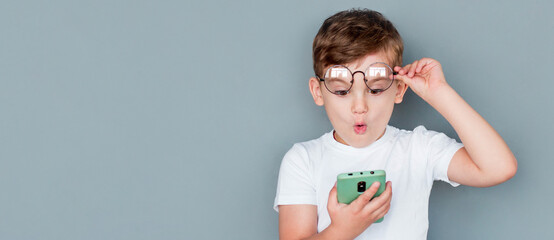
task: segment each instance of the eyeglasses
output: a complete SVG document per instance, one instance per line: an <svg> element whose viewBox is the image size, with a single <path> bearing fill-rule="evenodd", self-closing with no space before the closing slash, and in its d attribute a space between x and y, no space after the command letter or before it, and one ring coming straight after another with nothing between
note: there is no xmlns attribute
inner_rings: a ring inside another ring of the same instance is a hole
<svg viewBox="0 0 554 240"><path fill-rule="evenodd" d="M381 62L371 63L365 71L357 71L352 73L348 68L342 65L335 65L328 68L325 73L324 78L316 77L323 82L328 91L336 95L343 96L349 94L354 82L354 75L357 73L361 73L364 77L364 82L369 89L371 94L377 94L385 91L391 87L394 81L394 77L398 73L393 71L391 67L385 63Z"/></svg>

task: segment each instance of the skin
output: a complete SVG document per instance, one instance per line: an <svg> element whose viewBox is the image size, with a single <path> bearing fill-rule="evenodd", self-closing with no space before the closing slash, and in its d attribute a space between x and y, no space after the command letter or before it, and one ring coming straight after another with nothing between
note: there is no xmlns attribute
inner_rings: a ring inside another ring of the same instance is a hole
<svg viewBox="0 0 554 240"><path fill-rule="evenodd" d="M464 185L478 187L490 187L506 181L515 175L517 168L517 162L512 152L498 133L468 104L446 82L440 63L434 59L423 58L403 67L397 66L393 69L399 73L396 77L397 81L386 91L376 95L370 94L364 83L361 74L356 74L351 92L345 96L338 96L330 93L318 79L312 77L309 81L310 90L316 105L324 106L335 131L335 138L341 143L359 148L370 145L381 137L391 116L394 104L401 103L405 92L409 86L415 93L438 111L453 127L464 145L453 157L447 171L450 180ZM369 201L379 187L373 185L350 205L338 203L336 196L336 185L330 190L327 208L331 219L331 224L321 232L317 233L317 205L279 205L279 227L280 239L354 239L376 220L382 217L389 211L392 194L392 183L388 181L384 194ZM373 62L387 62L384 54L371 54L354 63L345 65L353 71L364 70ZM362 134L356 134L353 128L359 122L367 123L367 131Z"/></svg>

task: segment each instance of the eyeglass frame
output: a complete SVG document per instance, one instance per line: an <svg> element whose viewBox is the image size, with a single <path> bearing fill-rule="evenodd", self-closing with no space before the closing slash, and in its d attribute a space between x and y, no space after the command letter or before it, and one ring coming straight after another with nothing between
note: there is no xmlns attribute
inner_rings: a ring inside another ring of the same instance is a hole
<svg viewBox="0 0 554 240"><path fill-rule="evenodd" d="M326 75L329 70L335 67L342 67L348 70L351 74L352 80L349 82L351 83L350 88L345 91L347 93L343 94L336 93L330 90L325 83L325 79L319 77L316 73L316 78L321 82L323 82L326 89L331 93L335 95L341 96L345 96L349 93L353 86L354 80L354 75L359 72L362 73L364 81L365 84L368 89L377 93L386 91L387 90L392 86L395 79L394 76L398 74L398 72L394 71L389 65L383 62L373 62L375 63L371 63L366 71L369 70L370 66L376 64L383 64L388 67L391 71L393 75L393 80L392 78L391 83L387 88L383 89L379 89L375 90L371 88L367 85L368 79L366 79L366 76L364 71L360 71L360 70L353 72L347 67L343 65L338 64L330 67L326 69L325 74Z"/></svg>

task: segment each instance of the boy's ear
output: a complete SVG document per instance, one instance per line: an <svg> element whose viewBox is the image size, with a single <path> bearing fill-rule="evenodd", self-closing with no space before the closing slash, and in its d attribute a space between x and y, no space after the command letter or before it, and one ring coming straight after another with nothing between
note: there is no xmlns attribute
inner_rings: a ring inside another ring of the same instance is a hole
<svg viewBox="0 0 554 240"><path fill-rule="evenodd" d="M315 104L319 106L323 106L324 104L323 98L322 95L320 82L317 78L313 77L311 77L309 81L309 88L315 103Z"/></svg>
<svg viewBox="0 0 554 240"><path fill-rule="evenodd" d="M403 101L403 97L408 88L408 85L402 81L398 81L397 88L397 90L395 98L395 103L398 104L402 102Z"/></svg>

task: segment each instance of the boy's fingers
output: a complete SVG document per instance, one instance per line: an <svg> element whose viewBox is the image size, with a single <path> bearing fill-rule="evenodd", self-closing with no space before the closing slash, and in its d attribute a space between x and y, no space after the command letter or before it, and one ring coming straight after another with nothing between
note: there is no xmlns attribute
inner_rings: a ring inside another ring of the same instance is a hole
<svg viewBox="0 0 554 240"><path fill-rule="evenodd" d="M381 196L387 200L387 201L391 201L389 200L392 196L392 183L393 182L390 181L386 182L386 184L385 191L378 197L382 197Z"/></svg>
<svg viewBox="0 0 554 240"><path fill-rule="evenodd" d="M419 63L415 71L416 73L420 73L422 71L423 67L427 65L428 60L424 58L422 60L421 58L420 65Z"/></svg>
<svg viewBox="0 0 554 240"><path fill-rule="evenodd" d="M415 75L415 71L420 62L421 61L416 60L416 61L413 62L415 63L412 63L410 68L409 71L408 75L409 77L413 77Z"/></svg>
<svg viewBox="0 0 554 240"><path fill-rule="evenodd" d="M422 69L423 72L427 72L434 68L438 66L441 70L441 66L440 63L437 62L431 59L430 59L426 65L425 63L425 65Z"/></svg>
<svg viewBox="0 0 554 240"><path fill-rule="evenodd" d="M405 75L408 71L411 65L412 64L409 64L401 68L400 69L398 72L400 75Z"/></svg>
<svg viewBox="0 0 554 240"><path fill-rule="evenodd" d="M366 207L365 211L373 211L373 214L377 215L381 215L379 218L383 216L387 213L389 209L391 204L391 198L382 195L378 197L380 198L381 197L385 197L381 199L376 198L371 202L375 202L375 205ZM380 201L382 202L377 202Z"/></svg>
<svg viewBox="0 0 554 240"><path fill-rule="evenodd" d="M353 206L358 209L363 209L372 198L378 190L380 185L380 182L374 182L369 188L350 204L352 206Z"/></svg>
<svg viewBox="0 0 554 240"><path fill-rule="evenodd" d="M392 198L392 184L389 180L386 184L386 186L385 191L380 195L372 200L372 204L368 204L365 208L365 211L372 212L382 208L386 205L389 204Z"/></svg>
<svg viewBox="0 0 554 240"><path fill-rule="evenodd" d="M391 199L391 194L390 193L389 195L386 199L386 201L382 204L380 208L378 208L375 212L379 215L378 218L380 218L384 216L390 209L392 197Z"/></svg>
<svg viewBox="0 0 554 240"><path fill-rule="evenodd" d="M393 182L390 181L386 182L386 184L385 191L379 196L385 195L385 198L391 198L392 196L392 183Z"/></svg>
<svg viewBox="0 0 554 240"><path fill-rule="evenodd" d="M388 212L390 209L390 202L386 202L386 203L381 206L381 207L377 209L373 212L374 216L378 219L385 216Z"/></svg>
<svg viewBox="0 0 554 240"><path fill-rule="evenodd" d="M395 73L396 71L396 76L404 75L403 70L404 68L400 66L395 66L393 69Z"/></svg>
<svg viewBox="0 0 554 240"><path fill-rule="evenodd" d="M409 86L410 86L411 82L410 80L412 80L405 75L401 75L399 74L395 76L395 79L397 79L405 83Z"/></svg>

